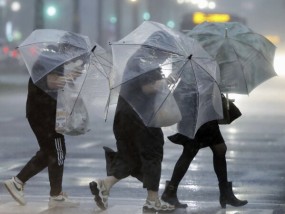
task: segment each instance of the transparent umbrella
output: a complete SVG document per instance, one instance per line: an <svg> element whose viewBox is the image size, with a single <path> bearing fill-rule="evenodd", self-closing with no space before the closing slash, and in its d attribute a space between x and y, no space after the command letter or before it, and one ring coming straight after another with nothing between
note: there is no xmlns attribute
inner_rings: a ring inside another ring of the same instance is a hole
<svg viewBox="0 0 285 214"><path fill-rule="evenodd" d="M113 56L113 70L110 81L111 91L111 104L113 95L120 95L130 104L140 117L145 125L153 127L163 127L178 123L178 132L192 138L200 126L208 121L222 118L222 113L221 96L217 81L220 75L218 65L214 59L205 51L197 41L156 22L145 21L136 29L128 35L119 41L111 44ZM175 105L170 105L174 97L182 117L172 122L168 122L163 117L161 113L167 105L172 106L168 112L168 117L176 113ZM164 121L157 123L158 119L164 119Z"/></svg>
<svg viewBox="0 0 285 214"><path fill-rule="evenodd" d="M82 102L82 98L86 97L85 102L91 102L94 97L92 96L95 92L98 80L104 79L108 80L111 69L111 62L106 51L97 44L92 46L88 37L86 36L66 31L54 29L39 29L34 31L20 44L18 48L25 63L33 83L55 99L59 99L64 106L65 111L70 115L71 115L77 102Z"/></svg>

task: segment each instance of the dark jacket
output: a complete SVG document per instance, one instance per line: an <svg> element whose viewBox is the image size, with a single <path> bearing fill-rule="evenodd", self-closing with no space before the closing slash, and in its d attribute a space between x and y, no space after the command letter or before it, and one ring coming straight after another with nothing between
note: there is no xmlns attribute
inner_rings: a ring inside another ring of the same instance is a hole
<svg viewBox="0 0 285 214"><path fill-rule="evenodd" d="M29 118L39 120L47 120L51 118L55 121L56 109L57 102L56 100L57 94L57 90L53 90L48 88L47 83L47 76L46 76L41 79L35 84L30 77L28 87L28 92L26 106L26 117ZM39 71L43 68L37 62L32 69L37 69L37 71ZM60 68L61 74L63 71L63 67Z"/></svg>

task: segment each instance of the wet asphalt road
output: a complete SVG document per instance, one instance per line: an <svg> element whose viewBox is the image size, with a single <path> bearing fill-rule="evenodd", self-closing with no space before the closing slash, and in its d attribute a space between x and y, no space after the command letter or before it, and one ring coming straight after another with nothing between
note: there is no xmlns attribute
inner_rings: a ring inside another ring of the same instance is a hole
<svg viewBox="0 0 285 214"><path fill-rule="evenodd" d="M285 77L275 77L256 88L249 96L236 96L236 104L244 115L232 124L227 126L223 125L221 129L228 148L227 155L229 180L233 181L234 191L239 198L248 200L249 204L242 208L234 208L229 206L225 209L221 209L218 202L219 195L218 184L213 168L211 150L207 148L201 150L192 163L188 172L182 181L178 193L180 200L188 203L189 207L185 210L179 210L175 213L195 213L199 214L226 213L252 213L256 214L271 213L277 214L285 213L285 98L284 94L285 84ZM64 189L68 194L81 202L80 208L74 209L49 210L46 206L49 192L49 184L46 170L32 178L25 187L25 193L30 203L29 208L24 208L17 205L8 194L1 183L0 192L0 213L85 213L140 213L146 194L139 182L132 178L125 179L116 185L111 192L109 211L99 212L94 203L88 187L89 182L95 178L105 176L105 161L102 146L108 146L115 149L115 143L112 131L112 108L107 122L104 121L102 108L95 110L92 114L92 128L90 132L83 136L72 137L68 136L66 140L67 148L67 155L65 164L64 183ZM25 117L26 84L24 80L12 86L2 80L0 94L0 177L2 181L16 175L23 166L37 150L37 144ZM161 179L160 194L163 190L165 181L170 178L175 163L181 152L181 147L173 144L166 140L164 153L163 170ZM170 132L165 129L165 137Z"/></svg>

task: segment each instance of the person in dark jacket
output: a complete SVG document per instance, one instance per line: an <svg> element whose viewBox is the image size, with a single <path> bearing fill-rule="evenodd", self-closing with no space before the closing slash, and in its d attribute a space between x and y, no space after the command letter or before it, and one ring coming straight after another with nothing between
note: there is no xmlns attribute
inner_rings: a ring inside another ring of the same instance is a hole
<svg viewBox="0 0 285 214"><path fill-rule="evenodd" d="M62 182L65 158L66 152L65 139L64 135L60 134L55 131L57 100L56 102L57 91L62 88L63 88L66 82L66 77L63 76L63 65L54 71L44 77L35 84L33 82L31 78L29 79L27 100L26 105L26 116L31 128L35 135L39 146L38 152L33 156L16 176L4 182L6 188L16 201L21 205L25 205L26 203L23 190L25 183L31 178L47 167L50 184L50 192L49 207L72 207L77 206L80 204L69 199L66 194L62 192ZM40 72L44 69L39 57L38 62L36 62L33 68L33 72ZM57 51L57 47L53 46L50 46L51 51Z"/></svg>
<svg viewBox="0 0 285 214"><path fill-rule="evenodd" d="M220 131L218 121L214 120L206 123L200 127L195 136L193 140L179 133L168 137L168 139L172 142L183 146L183 150L181 155L177 161L174 168L170 181L166 181L165 189L162 195L162 199L175 206L181 208L186 208L188 204L183 204L179 202L177 195L177 189L180 183L187 171L192 161L198 152L201 148L210 147L213 153L213 161L214 169L218 179L219 185L220 195L220 199L219 199L221 207L225 208L227 204L237 207L246 205L248 203L247 200L241 200L237 199L233 192L232 187L232 182L228 182L227 172L227 168L226 155L227 147Z"/></svg>
<svg viewBox="0 0 285 214"><path fill-rule="evenodd" d="M114 119L113 131L116 139L117 152L114 158L110 164L110 167L107 173L108 177L101 179L96 179L90 183L90 188L97 206L103 210L108 207L108 195L113 185L122 179L130 176L134 176L143 183L143 188L147 188L147 198L143 208L145 210L162 211L172 211L175 207L159 199L158 193L161 173L161 166L163 158L163 150L164 140L161 128L147 127L137 112L141 112L142 108L148 108L151 112L152 104L154 100L156 84L160 84L162 78L162 74L160 69L151 70L145 73L142 72L143 68L141 62L141 56L145 55L147 51L151 51L155 55L160 53L152 49L148 48L141 48L129 59L125 71L125 75L129 71L142 73L132 81L125 82L121 87ZM161 40L160 35L164 36L163 32L156 32L149 38L154 37ZM143 109L147 112L149 110ZM157 65L160 63L157 61Z"/></svg>

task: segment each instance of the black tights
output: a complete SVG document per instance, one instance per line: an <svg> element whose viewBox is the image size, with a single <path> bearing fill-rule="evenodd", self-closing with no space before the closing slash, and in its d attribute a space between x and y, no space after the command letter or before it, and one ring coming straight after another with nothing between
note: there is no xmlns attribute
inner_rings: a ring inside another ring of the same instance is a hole
<svg viewBox="0 0 285 214"><path fill-rule="evenodd" d="M200 149L195 146L194 142L188 142L183 145L183 151L176 164L172 175L170 183L175 186L178 186L184 176L188 170L189 167L192 161L197 154L199 150ZM213 163L214 169L218 179L219 183L223 183L228 181L227 178L227 171L226 154L227 148L225 143L221 143L214 145L210 146L211 149L213 153Z"/></svg>

